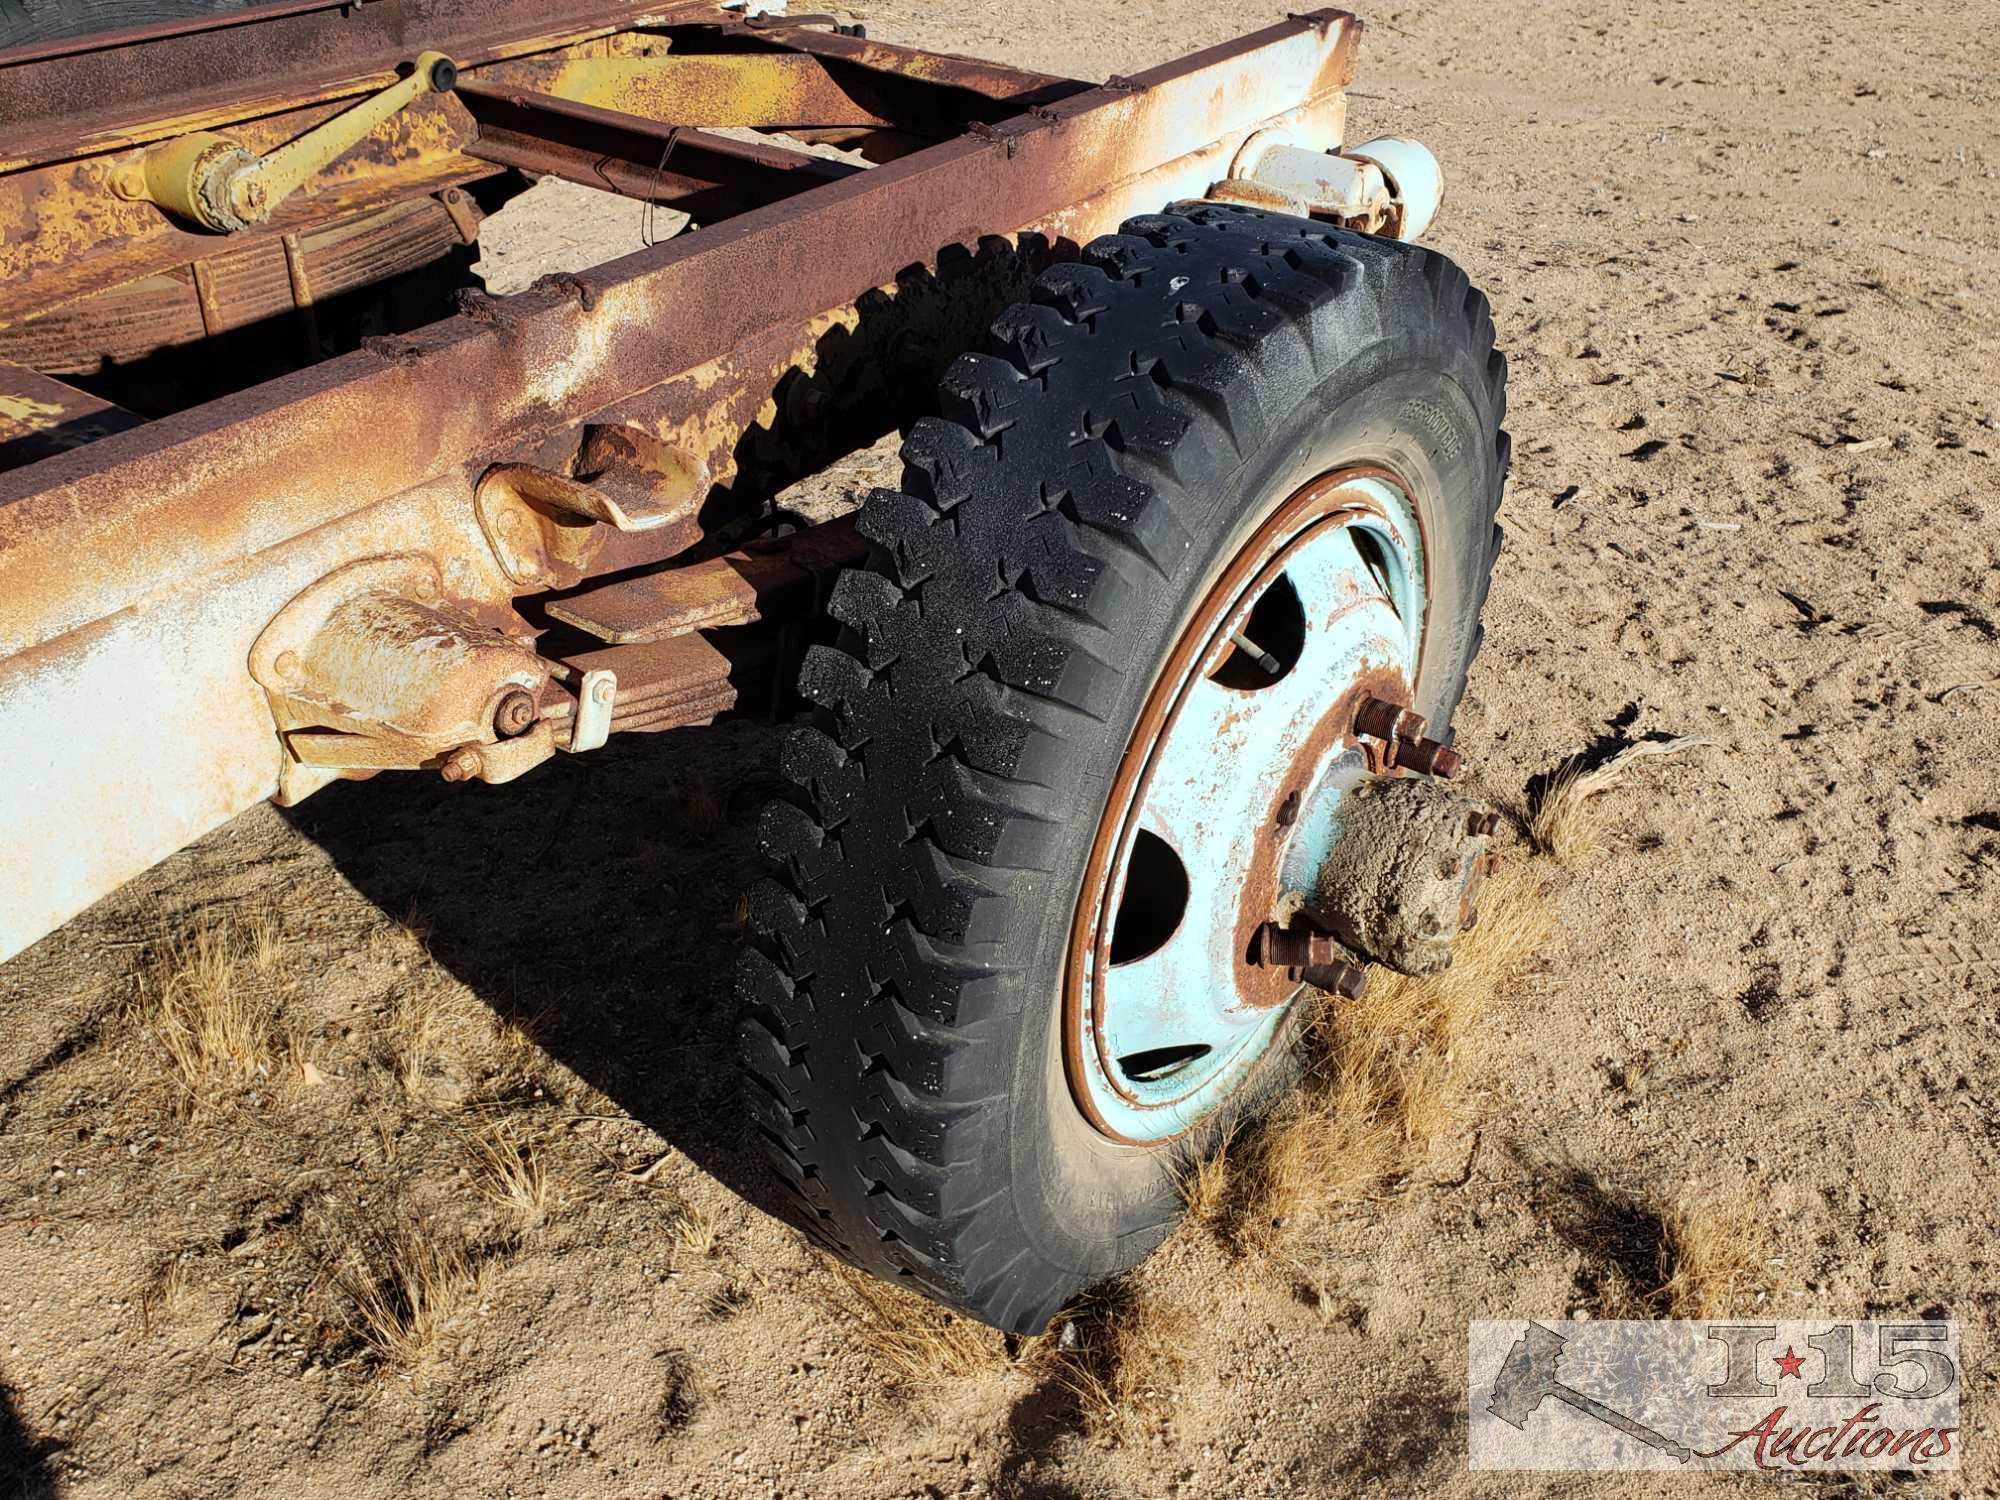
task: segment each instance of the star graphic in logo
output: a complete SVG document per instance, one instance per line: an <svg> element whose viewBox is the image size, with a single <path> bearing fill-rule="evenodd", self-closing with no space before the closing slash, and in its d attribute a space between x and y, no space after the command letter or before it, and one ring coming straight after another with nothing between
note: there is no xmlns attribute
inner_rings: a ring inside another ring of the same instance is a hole
<svg viewBox="0 0 2000 1500"><path fill-rule="evenodd" d="M1798 1356L1789 1345L1783 1356L1775 1358L1774 1362L1778 1365L1781 1376L1797 1377L1801 1378L1801 1368L1804 1362L1804 1356Z"/></svg>

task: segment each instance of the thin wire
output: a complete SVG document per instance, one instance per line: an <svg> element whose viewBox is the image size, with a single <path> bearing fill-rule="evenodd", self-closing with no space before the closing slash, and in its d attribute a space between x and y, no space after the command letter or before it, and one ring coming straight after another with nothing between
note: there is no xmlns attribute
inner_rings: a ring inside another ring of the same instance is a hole
<svg viewBox="0 0 2000 1500"><path fill-rule="evenodd" d="M678 140L681 128L675 125L668 132L657 164L647 199L642 209L641 237L643 246L649 248L658 242L653 235L654 217L657 206L658 192L667 161Z"/></svg>

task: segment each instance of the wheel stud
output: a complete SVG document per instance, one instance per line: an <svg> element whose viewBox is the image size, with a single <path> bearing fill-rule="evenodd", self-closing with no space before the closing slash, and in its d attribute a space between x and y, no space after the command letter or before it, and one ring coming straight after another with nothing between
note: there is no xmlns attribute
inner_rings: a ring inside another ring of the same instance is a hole
<svg viewBox="0 0 2000 1500"><path fill-rule="evenodd" d="M1299 968L1310 965L1329 965L1346 960L1346 950L1330 935L1310 927L1287 928L1268 921L1259 929L1251 954L1252 964L1271 967Z"/></svg>
<svg viewBox="0 0 2000 1500"><path fill-rule="evenodd" d="M1308 984L1347 999L1359 998L1367 985L1366 971L1333 936L1310 927L1287 928L1268 922L1259 929L1250 958L1256 966L1284 968Z"/></svg>
<svg viewBox="0 0 2000 1500"><path fill-rule="evenodd" d="M1437 740L1420 736L1413 740L1404 740L1399 743L1393 763L1401 768L1445 779L1454 778L1462 769L1462 757L1454 750Z"/></svg>
<svg viewBox="0 0 2000 1500"><path fill-rule="evenodd" d="M1328 965L1309 965L1302 968L1300 976L1304 982L1343 999L1354 1000L1361 998L1367 986L1367 975L1364 968L1351 962L1343 961Z"/></svg>
<svg viewBox="0 0 2000 1500"><path fill-rule="evenodd" d="M1381 698L1366 697L1357 708L1354 720L1355 734L1383 741L1385 766L1448 779L1456 776L1463 769L1462 757L1445 743L1425 736L1426 718L1410 709Z"/></svg>

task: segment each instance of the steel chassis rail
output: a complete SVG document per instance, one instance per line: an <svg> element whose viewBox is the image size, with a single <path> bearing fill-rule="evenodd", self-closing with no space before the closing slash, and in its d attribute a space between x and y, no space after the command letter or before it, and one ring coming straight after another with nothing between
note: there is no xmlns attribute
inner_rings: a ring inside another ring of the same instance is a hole
<svg viewBox="0 0 2000 1500"><path fill-rule="evenodd" d="M712 6L384 0L354 8L292 3L212 21L0 53L0 113L11 120L0 175L0 221L40 226L0 248L0 343L61 307L178 266L219 255L286 255L331 218L412 199L450 215L449 194L511 168L559 175L696 212L699 229L504 299L468 294L455 316L146 423L25 368L2 393L91 439L0 474L0 959L14 954L120 884L263 798L297 799L329 780L403 766L503 781L555 751L588 749L608 731L694 724L769 688L785 639L734 653L728 626L807 615L824 572L856 549L841 527L818 528L798 556L699 547L719 522L745 511L768 473L881 431L884 371L933 375L1035 269L1139 213L1205 194L1262 130L1327 147L1340 142L1359 26L1342 12L1318 11L1137 75L1094 86L832 35L805 22L760 26ZM394 78L392 61L426 47L453 53L462 82L374 136L314 195L261 229L219 240L101 191L120 157L188 128L230 128L255 149L288 138ZM822 159L772 138L713 134L744 125L852 147L876 165ZM985 304L954 289L991 283ZM270 85L245 101L237 78Z"/></svg>

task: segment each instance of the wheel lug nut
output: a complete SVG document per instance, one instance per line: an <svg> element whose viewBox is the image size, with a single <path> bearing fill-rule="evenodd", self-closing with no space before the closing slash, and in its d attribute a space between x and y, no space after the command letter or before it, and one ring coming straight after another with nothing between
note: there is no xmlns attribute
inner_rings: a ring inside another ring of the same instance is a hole
<svg viewBox="0 0 2000 1500"><path fill-rule="evenodd" d="M1342 960L1329 964L1304 965L1300 975L1304 982L1341 998L1351 1000L1359 999L1366 989L1367 975L1364 968L1352 962Z"/></svg>
<svg viewBox="0 0 2000 1500"><path fill-rule="evenodd" d="M1274 923L1266 923L1259 930L1252 954L1252 962L1260 966L1295 968L1311 963L1328 962L1336 956L1328 936L1305 928L1289 929Z"/></svg>
<svg viewBox="0 0 2000 1500"><path fill-rule="evenodd" d="M1257 966L1283 968L1293 977L1342 998L1359 998L1367 983L1366 971L1333 936L1308 926L1287 928L1268 922L1258 931L1251 953L1251 962Z"/></svg>
<svg viewBox="0 0 2000 1500"><path fill-rule="evenodd" d="M1331 935L1308 926L1287 928L1268 921L1259 931L1252 953L1252 962L1260 966L1295 968L1338 965L1349 961L1347 950Z"/></svg>

